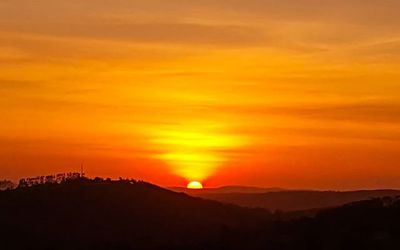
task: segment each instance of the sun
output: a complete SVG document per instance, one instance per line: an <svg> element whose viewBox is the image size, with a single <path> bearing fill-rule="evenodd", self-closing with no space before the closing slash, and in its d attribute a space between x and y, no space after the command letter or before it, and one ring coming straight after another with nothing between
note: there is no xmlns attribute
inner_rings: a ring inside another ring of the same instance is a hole
<svg viewBox="0 0 400 250"><path fill-rule="evenodd" d="M203 185L199 182L197 181L193 181L189 183L188 182L187 188L190 189L203 189Z"/></svg>

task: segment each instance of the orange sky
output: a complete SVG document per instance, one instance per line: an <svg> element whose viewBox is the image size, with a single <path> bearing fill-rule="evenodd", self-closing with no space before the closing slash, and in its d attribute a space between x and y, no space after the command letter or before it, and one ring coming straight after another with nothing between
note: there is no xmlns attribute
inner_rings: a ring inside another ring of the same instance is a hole
<svg viewBox="0 0 400 250"><path fill-rule="evenodd" d="M78 170L82 162L89 176L129 177L146 180L162 185L184 185L190 180L202 181L207 187L231 184L326 189L381 188L400 188L400 44L400 2L396 0L220 0L84 0L1 0L0 8L0 178L16 179L27 176Z"/></svg>

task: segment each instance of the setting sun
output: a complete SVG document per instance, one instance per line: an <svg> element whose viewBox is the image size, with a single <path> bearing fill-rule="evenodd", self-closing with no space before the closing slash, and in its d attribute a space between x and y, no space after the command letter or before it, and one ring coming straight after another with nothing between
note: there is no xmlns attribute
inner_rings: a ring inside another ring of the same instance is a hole
<svg viewBox="0 0 400 250"><path fill-rule="evenodd" d="M190 182L187 186L188 189L203 189L203 185L199 182L197 181L194 181Z"/></svg>

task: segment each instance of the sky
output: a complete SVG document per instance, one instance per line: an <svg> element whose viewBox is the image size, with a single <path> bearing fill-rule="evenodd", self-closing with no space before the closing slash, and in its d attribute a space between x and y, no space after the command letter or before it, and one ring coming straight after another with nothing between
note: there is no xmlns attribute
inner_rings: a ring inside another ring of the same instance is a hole
<svg viewBox="0 0 400 250"><path fill-rule="evenodd" d="M1 0L0 5L0 179L10 179L63 172L78 171L82 163L88 176L119 177L141 179L165 186L181 186L190 181L200 181L207 187L234 185L314 189L400 188L400 51L400 1L396 0L149 0Z"/></svg>

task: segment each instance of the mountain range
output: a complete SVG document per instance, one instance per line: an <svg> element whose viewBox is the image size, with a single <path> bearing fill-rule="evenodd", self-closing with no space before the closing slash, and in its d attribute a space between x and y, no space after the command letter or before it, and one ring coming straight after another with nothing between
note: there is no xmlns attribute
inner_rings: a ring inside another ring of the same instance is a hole
<svg viewBox="0 0 400 250"><path fill-rule="evenodd" d="M288 190L277 188L260 188L252 187L229 186L225 187L200 190L190 190L182 188L172 188L173 191L186 193L193 196L216 201L233 204L245 207L258 208L263 208L273 211L277 210L284 211L289 211L312 210L340 206L348 203L387 196L400 196L400 190L392 190L388 189L376 190L368 190L346 191L341 192L337 191L323 191L301 190Z"/></svg>

